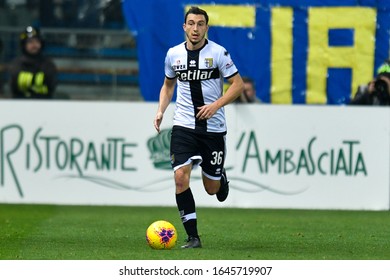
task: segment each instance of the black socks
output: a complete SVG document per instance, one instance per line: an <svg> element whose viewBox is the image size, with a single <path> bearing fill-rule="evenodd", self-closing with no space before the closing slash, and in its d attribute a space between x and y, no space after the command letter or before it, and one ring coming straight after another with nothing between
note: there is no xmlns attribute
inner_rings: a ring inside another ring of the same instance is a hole
<svg viewBox="0 0 390 280"><path fill-rule="evenodd" d="M182 193L178 194L176 194L176 201L180 216L181 219L184 227L188 236L199 237L198 235L197 226L197 221L195 207L195 202L190 188L188 189Z"/></svg>

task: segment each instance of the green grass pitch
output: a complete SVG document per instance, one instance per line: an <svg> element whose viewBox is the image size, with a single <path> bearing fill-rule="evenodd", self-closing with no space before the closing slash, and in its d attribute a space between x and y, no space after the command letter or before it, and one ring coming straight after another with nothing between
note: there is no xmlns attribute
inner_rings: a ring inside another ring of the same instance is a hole
<svg viewBox="0 0 390 280"><path fill-rule="evenodd" d="M390 260L390 213L386 211L346 211L300 210L246 209L226 208L197 208L199 230L204 248L184 250L179 248L186 236L175 207L142 207L30 205L0 204L0 260L167 260L210 260L214 259L239 260ZM154 220L166 219L174 224L178 232L178 243L172 250L154 250L148 247L145 240L146 229Z"/></svg>

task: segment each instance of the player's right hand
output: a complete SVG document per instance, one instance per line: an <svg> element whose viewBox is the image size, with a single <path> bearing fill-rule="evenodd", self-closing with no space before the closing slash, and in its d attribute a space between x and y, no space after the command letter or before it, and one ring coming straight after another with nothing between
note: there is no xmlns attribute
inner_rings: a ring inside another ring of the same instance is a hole
<svg viewBox="0 0 390 280"><path fill-rule="evenodd" d="M154 122L154 126L158 133L160 133L160 126L162 122L163 116L164 115L160 112L158 112L155 117Z"/></svg>

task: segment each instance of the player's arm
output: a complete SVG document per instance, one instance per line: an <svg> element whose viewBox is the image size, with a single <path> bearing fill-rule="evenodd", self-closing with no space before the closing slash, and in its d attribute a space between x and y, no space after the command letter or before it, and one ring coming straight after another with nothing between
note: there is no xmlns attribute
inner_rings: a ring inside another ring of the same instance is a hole
<svg viewBox="0 0 390 280"><path fill-rule="evenodd" d="M163 116L172 99L176 83L176 78L172 79L169 79L165 77L165 79L160 91L159 104L157 112L154 121L154 126L158 133L160 133L160 126L162 122Z"/></svg>
<svg viewBox="0 0 390 280"><path fill-rule="evenodd" d="M228 81L230 85L227 91L218 99L214 102L210 104L198 107L199 111L196 117L200 119L208 119L212 117L218 109L232 102L242 94L244 90L244 83L239 73L229 78Z"/></svg>
<svg viewBox="0 0 390 280"><path fill-rule="evenodd" d="M227 90L223 96L215 102L221 102L222 105L220 107L224 106L232 102L238 98L244 91L244 83L239 73L238 73L232 77L229 78L228 81L230 84L229 88Z"/></svg>

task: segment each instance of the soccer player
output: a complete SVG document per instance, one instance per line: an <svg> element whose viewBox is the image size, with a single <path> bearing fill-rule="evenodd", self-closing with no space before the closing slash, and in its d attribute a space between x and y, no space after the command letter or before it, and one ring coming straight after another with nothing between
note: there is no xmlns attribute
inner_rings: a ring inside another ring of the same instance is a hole
<svg viewBox="0 0 390 280"><path fill-rule="evenodd" d="M224 106L232 102L243 93L244 88L242 79L228 52L221 46L212 41L205 38L209 27L208 23L209 19L207 12L197 7L191 7L185 15L183 27L186 37L186 41L168 50L165 60L165 79L160 91L159 104L154 121L154 127L159 132L164 113L170 103L177 83L177 97L171 138L170 153L176 188L176 201L180 216L188 237L186 244L181 248L198 248L202 247L197 228L197 219L194 199L190 186L190 177L192 169L200 165L202 169L202 177L204 188L209 195L216 195L218 200L222 202L226 200L229 192L229 185L224 167L226 153L225 148L226 123ZM228 89L223 95L223 83L225 79L231 84Z"/></svg>

